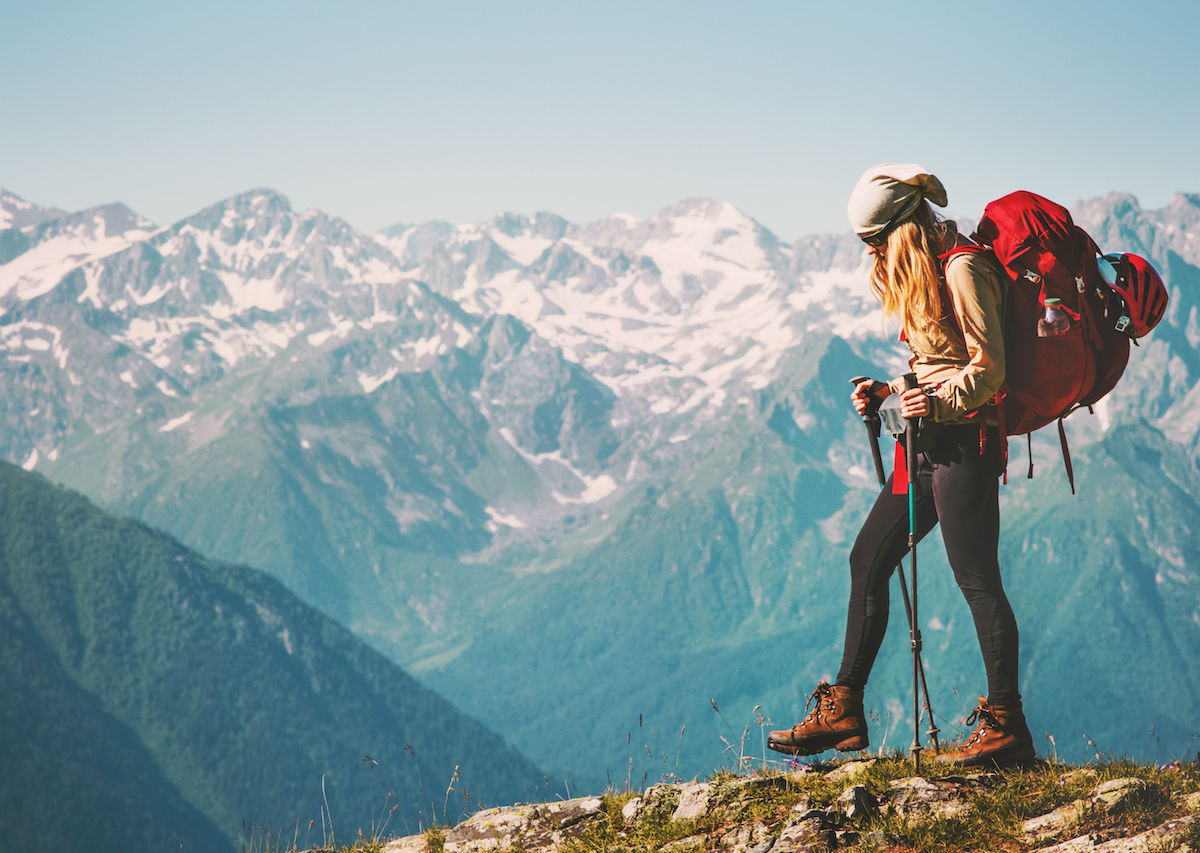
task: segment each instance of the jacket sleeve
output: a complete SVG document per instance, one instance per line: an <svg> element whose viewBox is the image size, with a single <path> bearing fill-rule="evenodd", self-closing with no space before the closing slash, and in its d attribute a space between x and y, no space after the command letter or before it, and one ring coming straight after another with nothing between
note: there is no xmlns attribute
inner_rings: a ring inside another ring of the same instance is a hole
<svg viewBox="0 0 1200 853"><path fill-rule="evenodd" d="M953 420L987 403L1004 382L1006 370L1003 328L1004 294L995 271L985 258L974 255L959 255L947 263L945 291L965 345L967 359L957 373L938 384L931 395L934 421Z"/></svg>

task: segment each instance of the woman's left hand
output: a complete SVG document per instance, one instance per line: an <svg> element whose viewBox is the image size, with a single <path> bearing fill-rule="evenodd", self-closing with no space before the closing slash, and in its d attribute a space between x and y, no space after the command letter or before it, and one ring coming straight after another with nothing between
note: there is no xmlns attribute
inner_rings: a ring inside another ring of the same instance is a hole
<svg viewBox="0 0 1200 853"><path fill-rule="evenodd" d="M914 388L903 391L900 398L901 402L900 410L903 417L907 418L924 417L930 416L932 411L929 399L922 388Z"/></svg>

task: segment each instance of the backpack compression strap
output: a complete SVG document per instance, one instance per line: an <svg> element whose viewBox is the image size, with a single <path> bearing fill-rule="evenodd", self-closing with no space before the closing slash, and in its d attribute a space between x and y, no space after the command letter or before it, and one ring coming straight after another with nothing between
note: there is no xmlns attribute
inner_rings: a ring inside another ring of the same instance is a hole
<svg viewBox="0 0 1200 853"><path fill-rule="evenodd" d="M1076 493L1073 469L1062 416L1058 420L1058 431L1064 462L1072 494L1075 495Z"/></svg>

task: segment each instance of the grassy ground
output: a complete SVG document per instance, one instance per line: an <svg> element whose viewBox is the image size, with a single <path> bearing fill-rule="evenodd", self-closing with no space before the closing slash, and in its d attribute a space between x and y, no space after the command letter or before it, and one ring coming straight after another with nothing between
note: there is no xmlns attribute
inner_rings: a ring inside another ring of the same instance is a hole
<svg viewBox="0 0 1200 853"><path fill-rule="evenodd" d="M1089 834L1101 839L1131 835L1185 814L1183 798L1200 790L1200 760L1181 761L1159 766L1116 760L1079 767L1044 761L1030 768L999 771L968 795L972 807L962 816L917 821L883 813L844 823L842 828L857 834L857 840L843 839L843 849L900 853L957 853L961 851L993 851L1011 853L1047 845L1049 840L1033 845L1022 841L1021 822L1082 798L1106 780L1131 777L1145 780L1148 788L1113 815L1090 810L1071 828L1070 837ZM627 825L621 811L630 800L644 792L610 790L603 795L600 815L584 823L575 836L562 842L565 853L600 851L658 851L669 845L673 853L712 849L721 837L759 822L758 830L777 837L793 808L806 798L811 808L830 808L850 783L862 785L878 797L889 791L889 782L913 776L909 759L896 757L876 761L854 779L828 779L825 772L834 766L813 765L805 772L765 771L747 777L724 772L711 777L710 806L702 817L676 821L671 819L679 800L679 788L663 788L632 824ZM322 853L375 853L382 849L387 839L359 837L349 844L336 843L316 849ZM293 853L295 849L266 841L242 847L245 853ZM426 832L426 849L440 853L447 835L444 827ZM1192 828L1187 841L1200 851L1200 820ZM926 777L938 778L940 768Z"/></svg>

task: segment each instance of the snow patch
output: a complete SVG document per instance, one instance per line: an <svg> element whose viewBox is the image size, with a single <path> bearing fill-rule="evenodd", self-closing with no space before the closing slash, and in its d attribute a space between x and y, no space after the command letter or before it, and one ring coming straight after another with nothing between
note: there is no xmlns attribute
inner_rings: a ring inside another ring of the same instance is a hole
<svg viewBox="0 0 1200 853"><path fill-rule="evenodd" d="M189 412L181 416L170 420L159 429L160 432L169 432L187 423L192 419L194 412Z"/></svg>
<svg viewBox="0 0 1200 853"><path fill-rule="evenodd" d="M394 378L399 372L399 367L394 366L381 375L374 377L361 372L357 375L357 379L364 392L368 394L372 392L382 385Z"/></svg>
<svg viewBox="0 0 1200 853"><path fill-rule="evenodd" d="M551 493L556 502L563 505L590 504L600 501L616 491L617 485L614 479L606 473L592 478L579 471L557 451L535 454L529 452L522 448L509 428L505 427L499 430L500 435L516 452L538 470L548 463L566 470L583 487L577 496L564 495L556 491Z"/></svg>
<svg viewBox="0 0 1200 853"><path fill-rule="evenodd" d="M67 274L90 261L105 257L127 248L134 242L150 236L150 231L134 230L109 237L103 232L103 219L97 218L101 226L96 234L89 233L86 227L76 227L65 233L43 241L0 267L0 298L13 291L18 299L27 301L46 294L55 288Z"/></svg>
<svg viewBox="0 0 1200 853"><path fill-rule="evenodd" d="M527 525L518 517L501 513L493 507L487 506L486 512L496 527L500 526L504 526L512 528L523 528ZM494 533L493 525L489 523L489 527Z"/></svg>
<svg viewBox="0 0 1200 853"><path fill-rule="evenodd" d="M552 239L530 235L522 235L513 237L492 229L486 232L487 236L492 240L507 254L522 266L529 266L548 248L553 244Z"/></svg>
<svg viewBox="0 0 1200 853"><path fill-rule="evenodd" d="M278 311L285 307L287 301L285 293L278 289L276 281L269 279L245 278L233 272L219 271L215 274L222 282L231 301L231 306L236 313L242 313L255 307L268 312Z"/></svg>
<svg viewBox="0 0 1200 853"><path fill-rule="evenodd" d="M309 344L314 347L320 347L332 337L346 337L355 327L354 321L331 314L329 319L331 324L329 329L309 334L306 339Z"/></svg>

